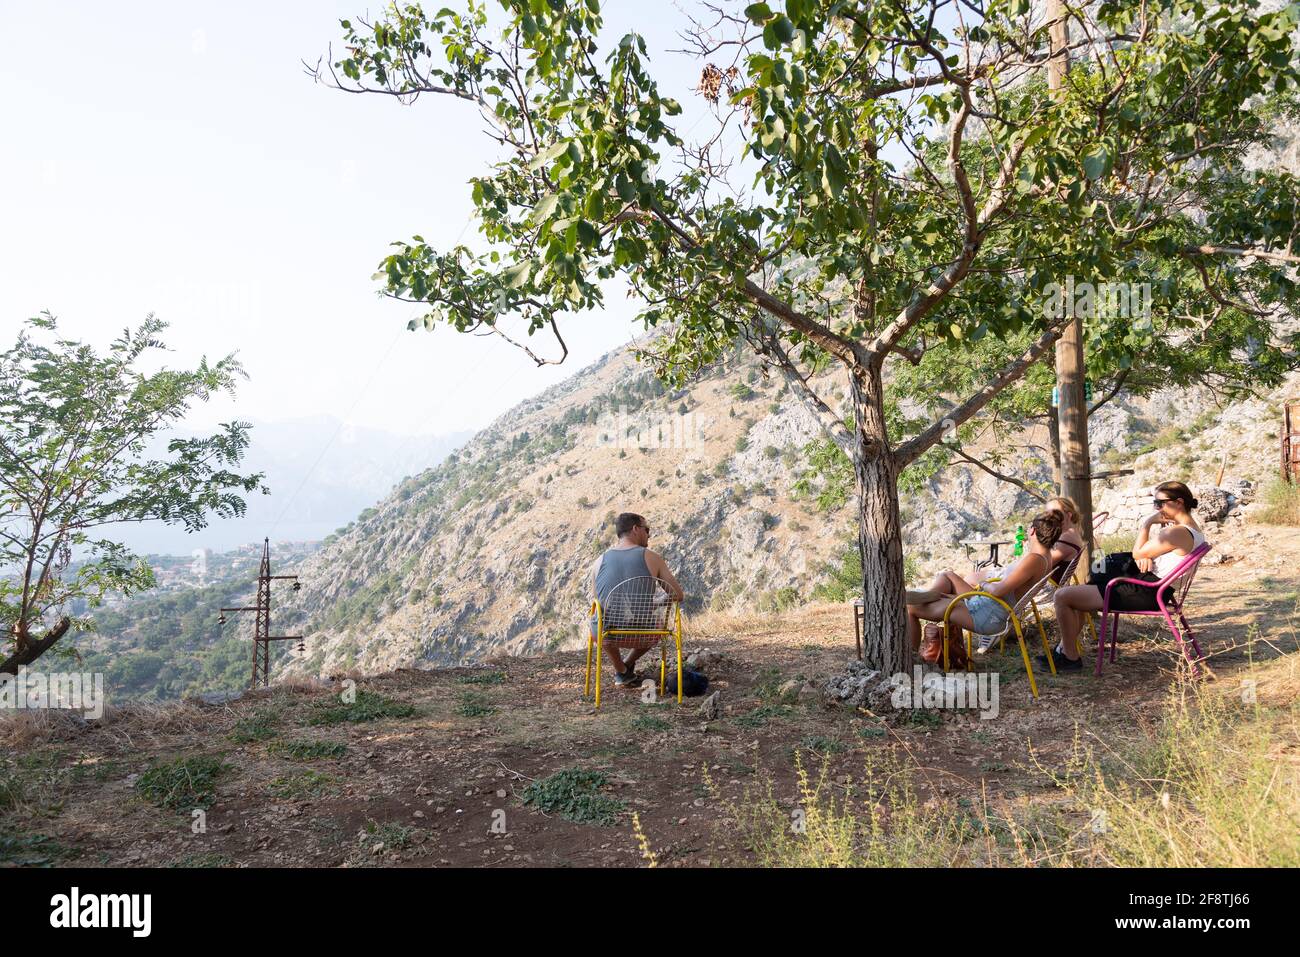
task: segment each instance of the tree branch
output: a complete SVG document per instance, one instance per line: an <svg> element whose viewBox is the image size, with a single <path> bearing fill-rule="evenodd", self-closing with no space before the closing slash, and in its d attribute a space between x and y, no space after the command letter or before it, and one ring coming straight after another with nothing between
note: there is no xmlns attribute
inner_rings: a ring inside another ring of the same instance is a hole
<svg viewBox="0 0 1300 957"><path fill-rule="evenodd" d="M1062 325L1053 323L1023 355L1008 364L982 389L954 408L942 419L934 423L918 435L899 446L895 453L896 462L900 470L908 465L933 445L937 443L945 432L958 427L975 415L1005 387L1017 379L1052 346L1062 333Z"/></svg>
<svg viewBox="0 0 1300 957"><path fill-rule="evenodd" d="M1014 477L995 470L982 461L968 454L955 445L945 442L936 443L949 450L967 462L974 465L999 480L1017 486L1037 499L1041 502L1046 502L1047 498L1037 490L1023 481Z"/></svg>

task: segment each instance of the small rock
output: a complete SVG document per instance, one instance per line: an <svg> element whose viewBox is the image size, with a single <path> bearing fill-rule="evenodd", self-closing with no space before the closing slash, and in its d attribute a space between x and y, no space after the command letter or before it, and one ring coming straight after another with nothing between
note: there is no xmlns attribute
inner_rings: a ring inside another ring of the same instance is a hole
<svg viewBox="0 0 1300 957"><path fill-rule="evenodd" d="M706 697L698 710L698 715L706 721L715 720L719 718L721 713L720 696L720 692L716 691Z"/></svg>
<svg viewBox="0 0 1300 957"><path fill-rule="evenodd" d="M804 689L803 683L796 679L791 679L781 684L778 689L779 696L784 699L797 701Z"/></svg>
<svg viewBox="0 0 1300 957"><path fill-rule="evenodd" d="M424 819L425 815L424 811L420 810L414 811L414 817L418 819Z"/></svg>
<svg viewBox="0 0 1300 957"><path fill-rule="evenodd" d="M497 798L502 798L506 797L507 793L505 789L499 789L495 791Z"/></svg>

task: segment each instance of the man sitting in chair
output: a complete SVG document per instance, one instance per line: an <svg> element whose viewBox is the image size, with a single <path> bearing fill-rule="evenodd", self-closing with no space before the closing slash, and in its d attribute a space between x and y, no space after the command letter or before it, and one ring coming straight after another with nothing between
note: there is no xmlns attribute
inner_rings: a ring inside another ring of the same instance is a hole
<svg viewBox="0 0 1300 957"><path fill-rule="evenodd" d="M647 548L651 530L643 517L635 513L625 512L618 515L614 525L619 542L604 552L593 565L591 576L593 593L606 617L605 628L664 628L664 621L624 621L619 619L619 601L615 600L613 608L609 605L610 594L619 584L637 578L657 579L666 593L665 601L680 602L685 594L662 557ZM635 673L635 664L651 647L630 648L628 660L624 661L618 648L607 642L603 650L615 668L615 684L621 688L634 688L642 681ZM655 601L655 595L646 595L645 609L649 609ZM593 618L589 626L596 635L597 621Z"/></svg>

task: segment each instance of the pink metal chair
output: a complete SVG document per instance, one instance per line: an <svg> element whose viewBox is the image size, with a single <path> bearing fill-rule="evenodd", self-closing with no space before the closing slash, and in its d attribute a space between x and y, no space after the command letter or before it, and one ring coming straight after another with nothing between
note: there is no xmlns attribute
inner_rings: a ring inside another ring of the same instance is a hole
<svg viewBox="0 0 1300 957"><path fill-rule="evenodd" d="M1113 664L1117 656L1117 635L1120 615L1151 616L1162 616L1191 667L1193 675L1199 674L1196 660L1202 658L1203 654L1183 613L1183 606L1200 562L1212 547L1209 543L1203 543L1185 557L1171 572L1157 583L1131 578L1120 578L1110 581L1106 586L1103 603L1101 633L1097 645L1096 675L1101 675L1109 629L1111 651L1110 659ZM1111 608L1111 590L1118 582L1130 582L1143 587L1155 589L1157 610L1128 610ZM1195 659L1188 653L1188 641L1196 652ZM1167 603L1164 596L1165 589L1173 589ZM1181 633L1175 623L1174 614L1183 625ZM1112 615L1115 624L1109 628Z"/></svg>

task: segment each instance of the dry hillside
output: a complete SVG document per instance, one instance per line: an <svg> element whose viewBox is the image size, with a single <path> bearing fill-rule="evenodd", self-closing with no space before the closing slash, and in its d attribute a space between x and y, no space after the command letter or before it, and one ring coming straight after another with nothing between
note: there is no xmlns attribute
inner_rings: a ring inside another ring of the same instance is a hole
<svg viewBox="0 0 1300 957"><path fill-rule="evenodd" d="M1236 558L1204 570L1188 608L1215 675L1186 692L1200 700L1181 711L1172 644L1150 624L1125 622L1119 659L1103 675L1039 676L1043 697L1033 702L1015 654L993 659L1001 687L999 717L983 722L972 713L902 712L885 717L825 703L817 688L852 657L848 609L824 604L772 615L708 614L689 618L688 647L715 653L709 671L721 706L717 718L701 716L699 700L648 704L635 694L611 692L598 714L581 696L581 655L502 656L476 668L405 669L359 680L360 697L353 707L340 704L337 685L299 681L223 705L127 706L89 723L46 712L0 724L0 863L216 866L353 866L706 865L769 863L984 864L989 863L1300 864L1300 740L1296 739L1300 644L1296 567L1300 545L1295 529L1248 525L1228 537ZM806 820L807 830L791 840L794 819ZM1099 808L1111 823L1097 831ZM801 789L799 765L812 775Z"/></svg>

